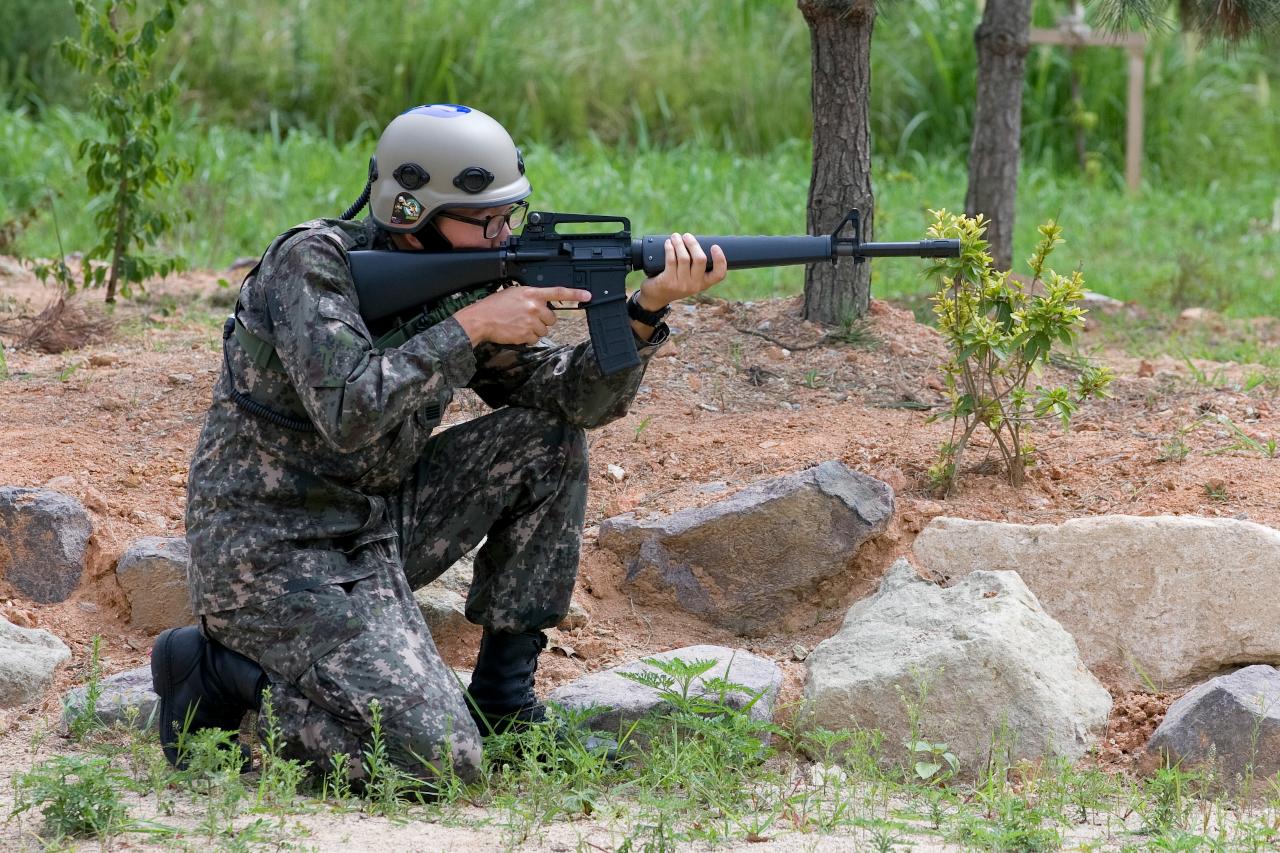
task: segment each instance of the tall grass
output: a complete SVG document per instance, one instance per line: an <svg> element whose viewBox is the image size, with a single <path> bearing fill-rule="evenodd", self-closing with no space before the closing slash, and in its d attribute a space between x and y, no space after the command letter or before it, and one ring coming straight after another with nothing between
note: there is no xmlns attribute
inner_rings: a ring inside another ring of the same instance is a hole
<svg viewBox="0 0 1280 853"><path fill-rule="evenodd" d="M1114 297L1179 308L1199 304L1238 315L1280 314L1280 210L1273 173L1209 184L1197 194L1158 184L1133 197L1109 182L1088 183L1031 165L1020 182L1014 268L1035 244L1035 226L1051 216L1063 223L1067 244L1057 251L1064 267L1083 266L1088 286ZM637 234L688 230L704 234L803 234L810 158L807 142L789 141L759 155L695 145L611 147L597 140L574 146L531 146L526 155L536 208L628 215ZM274 234L310 217L334 216L359 194L372 144L368 139L338 145L313 132L299 131L277 137L191 120L169 143L197 164L170 194L175 217L183 221L168 237L164 248L183 254L192 265L222 267L237 257L259 255ZM37 121L22 113L0 112L0 223L34 209L41 213L9 250L51 257L59 250L54 216L68 252L91 244L93 207L78 194L73 150L92 127L84 116L58 107ZM877 240L923 239L929 208L961 208L967 175L961 157L929 157L913 152L900 158L874 158ZM799 293L804 280L800 268L734 272L722 294L742 299ZM873 263L873 290L879 296L908 296L924 288L918 261L885 259Z"/></svg>
<svg viewBox="0 0 1280 853"><path fill-rule="evenodd" d="M281 136L301 127L339 143L373 133L406 106L428 101L459 101L479 106L502 120L518 138L548 145L578 145L589 139L636 148L691 143L763 156L788 140L808 138L811 125L809 33L792 0L585 0L458 3L447 0L393 0L359 5L337 0L276 0L255 4L226 0L192 0L167 48L167 63L183 83L188 104L207 121ZM1153 34L1148 56L1146 153L1148 177L1197 187L1225 178L1280 171L1280 117L1271 92L1280 76L1280 49L1248 43L1230 52L1166 31ZM968 149L975 89L974 30L980 15L977 0L919 0L882 4L873 37L871 111L873 143L880 156L900 158L913 151L932 157L962 157ZM1126 87L1124 53L1119 50L1036 47L1029 56L1024 108L1024 154L1029 162L1068 174L1076 171L1069 75L1074 65L1084 91L1084 109L1098 116L1086 142L1103 167L1103 178L1117 184L1122 176ZM11 101L43 110L50 103L76 104L77 82L47 48L57 36L72 32L66 0L29 0L15 6L0 37L0 80ZM1036 24L1050 26L1065 5L1061 0L1037 0Z"/></svg>

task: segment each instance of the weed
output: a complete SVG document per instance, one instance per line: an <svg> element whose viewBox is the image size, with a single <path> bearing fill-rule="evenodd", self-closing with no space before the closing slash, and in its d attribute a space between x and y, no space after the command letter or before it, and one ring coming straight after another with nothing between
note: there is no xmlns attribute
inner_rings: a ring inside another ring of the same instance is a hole
<svg viewBox="0 0 1280 853"><path fill-rule="evenodd" d="M121 832L126 826L128 814L118 792L128 779L106 759L101 757L57 756L16 777L15 784L16 801L10 816L21 814L33 808L39 808L45 820L45 832L57 838L93 837L106 838Z"/></svg>
<svg viewBox="0 0 1280 853"><path fill-rule="evenodd" d="M871 349L879 345L880 340L872 330L871 323L864 318L849 316L842 321L839 329L829 334L830 339L859 349Z"/></svg>
<svg viewBox="0 0 1280 853"><path fill-rule="evenodd" d="M1160 451L1156 458L1160 462L1183 462L1189 454L1191 449L1184 439L1184 433L1181 429L1178 434L1174 435L1169 441L1161 445Z"/></svg>
<svg viewBox="0 0 1280 853"><path fill-rule="evenodd" d="M649 415L641 419L634 429L634 441L638 442L641 436L653 420L653 415Z"/></svg>
<svg viewBox="0 0 1280 853"><path fill-rule="evenodd" d="M81 366L81 362L73 360L66 363L61 369L58 374L58 380L63 383L68 382L71 378Z"/></svg>
<svg viewBox="0 0 1280 853"><path fill-rule="evenodd" d="M804 384L807 388L816 390L818 388L822 386L822 384L818 379L818 372L817 368L811 368L804 373Z"/></svg>
<svg viewBox="0 0 1280 853"><path fill-rule="evenodd" d="M100 727L102 723L98 716L97 703L102 694L101 681L102 674L101 659L101 635L95 635L92 639L91 650L86 672L83 704L68 721L69 732L73 739L81 740L91 731Z"/></svg>
<svg viewBox="0 0 1280 853"><path fill-rule="evenodd" d="M743 346L741 342L736 340L731 340L728 344L728 357L735 369L741 369L743 354Z"/></svg>
<svg viewBox="0 0 1280 853"><path fill-rule="evenodd" d="M1205 493L1209 499L1220 502L1228 500L1228 496L1225 483L1219 480L1212 480L1201 485Z"/></svg>
<svg viewBox="0 0 1280 853"><path fill-rule="evenodd" d="M1278 450L1276 438L1256 439L1246 433L1226 415L1218 415L1215 422L1227 427L1233 440L1230 444L1208 451L1208 455L1215 455L1229 453L1235 451L1244 451L1254 453L1267 458L1276 458Z"/></svg>
<svg viewBox="0 0 1280 853"><path fill-rule="evenodd" d="M0 342L0 381L7 380L9 377L9 370L3 342Z"/></svg>
<svg viewBox="0 0 1280 853"><path fill-rule="evenodd" d="M266 805L289 806L295 799L299 786L305 777L307 765L295 759L287 759L281 756L283 737L272 701L272 691L270 686L263 691L260 711L263 731L260 774L257 795L257 807Z"/></svg>

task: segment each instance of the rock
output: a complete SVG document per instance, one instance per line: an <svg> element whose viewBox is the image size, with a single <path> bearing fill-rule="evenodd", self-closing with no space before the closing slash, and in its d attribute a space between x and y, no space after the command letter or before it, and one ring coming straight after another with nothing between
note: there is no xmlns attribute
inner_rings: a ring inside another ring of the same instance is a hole
<svg viewBox="0 0 1280 853"><path fill-rule="evenodd" d="M100 693L95 703L96 718L105 726L132 721L137 729L146 730L154 726L158 697L153 691L152 679L149 664L103 678L99 683ZM85 711L88 686L82 686L69 691L63 698L62 724L67 727Z"/></svg>
<svg viewBox="0 0 1280 853"><path fill-rule="evenodd" d="M1139 765L1149 773L1157 767L1177 765L1186 770L1213 770L1216 781L1225 787L1238 788L1251 769L1252 780L1266 780L1280 773L1280 670L1268 665L1251 665L1198 686L1170 705L1163 720L1149 740Z"/></svg>
<svg viewBox="0 0 1280 853"><path fill-rule="evenodd" d="M849 469L838 461L829 461L809 469L751 485L721 502L643 521L629 515L607 519L601 524L599 544L621 556L627 568L626 580L636 600L658 606L675 605L740 634L754 636L807 627L822 619L821 584L844 572L864 541L885 531L894 511L893 491L884 483Z"/></svg>
<svg viewBox="0 0 1280 853"><path fill-rule="evenodd" d="M55 491L3 486L0 490L0 574L22 595L39 603L54 603L66 600L79 583L85 567L87 546L92 532L92 525L87 511L77 500Z"/></svg>
<svg viewBox="0 0 1280 853"><path fill-rule="evenodd" d="M662 711L670 707L658 690L624 678L620 673L660 672L657 668L642 661L636 661L591 674L551 691L549 700L572 710L582 710L599 705L601 709L586 721L590 727L607 732L618 732L624 724L632 722L650 713ZM691 683L689 696L719 696L705 685L706 679L723 678L746 687L751 692L731 691L725 697L725 704L738 709L744 708L756 693L761 694L748 713L752 719L766 721L772 718L773 708L782 680L782 670L773 662L745 651L710 645L696 645L649 656L664 662L678 658L686 663L711 659L718 663Z"/></svg>
<svg viewBox="0 0 1280 853"><path fill-rule="evenodd" d="M184 385L194 383L194 375L187 373L175 373L167 375L166 379L170 385Z"/></svg>
<svg viewBox="0 0 1280 853"><path fill-rule="evenodd" d="M615 464L609 463L606 469L606 478L613 483L620 483L626 478L626 473L623 468Z"/></svg>
<svg viewBox="0 0 1280 853"><path fill-rule="evenodd" d="M1280 572L1280 531L1245 521L1179 516L1103 516L1070 520L1061 525L1022 525L937 518L920 533L913 546L917 563L944 577L958 577L974 569L1017 570L1048 612L1075 637L1087 666L1108 684L1124 690L1163 690L1192 685L1244 661L1280 664L1280 625L1274 596L1257 594L1273 587Z"/></svg>
<svg viewBox="0 0 1280 853"><path fill-rule="evenodd" d="M194 620L190 604L187 570L189 548L184 538L173 537L145 537L132 542L116 565L116 576L129 602L131 612L130 621L135 629L156 633L168 628L191 624Z"/></svg>
<svg viewBox="0 0 1280 853"><path fill-rule="evenodd" d="M18 627L0 618L0 708L7 708L28 703L37 699L50 682L58 665L70 658L70 651L61 640L45 630Z"/></svg>
<svg viewBox="0 0 1280 853"><path fill-rule="evenodd" d="M474 570L474 550L460 558L455 564L426 586L413 592L415 599L433 637L456 636L470 640L478 645L482 632L481 627L468 621L465 615L465 605ZM573 601L564 619L557 627L567 630L585 626L589 621L589 614L579 603Z"/></svg>
<svg viewBox="0 0 1280 853"><path fill-rule="evenodd" d="M819 644L808 656L804 694L808 709L802 724L835 730L855 727L880 729L885 735L882 756L890 762L910 759L903 743L912 733L908 703L915 703L920 715L919 735L930 742L945 742L966 775L977 772L988 759L993 739L999 732L1006 758L1034 760L1052 752L1076 760L1103 735L1111 703L1109 693L1085 668L1072 637L1040 607L1039 603L1016 573L976 571L952 588L939 587L921 578L909 562L901 558L890 568L878 592L852 606L837 634ZM920 701L920 684L927 684L927 696Z"/></svg>
<svg viewBox="0 0 1280 853"><path fill-rule="evenodd" d="M473 554L467 554L428 585L414 592L414 597L433 636L440 637L460 634L478 643L482 632L480 627L467 621L465 614L465 603L473 572Z"/></svg>

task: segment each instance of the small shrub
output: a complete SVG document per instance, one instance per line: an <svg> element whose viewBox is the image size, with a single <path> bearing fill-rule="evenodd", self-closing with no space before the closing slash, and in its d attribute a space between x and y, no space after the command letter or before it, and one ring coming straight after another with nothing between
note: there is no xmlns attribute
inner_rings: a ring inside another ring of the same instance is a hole
<svg viewBox="0 0 1280 853"><path fill-rule="evenodd" d="M995 272L983 235L986 229L984 216L971 218L934 210L934 221L927 231L931 238L960 239L961 256L939 260L927 272L942 285L932 299L939 327L951 353L943 368L950 407L933 418L951 417L953 431L928 475L940 490L950 491L958 480L965 451L980 428L989 433L1011 484L1022 485L1027 467L1033 463L1034 448L1026 434L1033 422L1056 417L1066 429L1077 406L1088 397L1103 397L1112 378L1111 369L1085 365L1073 387L1027 387L1033 375L1050 362L1056 345L1074 346L1086 312L1076 304L1084 297L1083 276L1078 270L1064 277L1044 267L1048 256L1061 241L1061 227L1051 221L1040 227L1041 240L1028 262L1034 279L1026 289L1006 272ZM1045 294L1034 295L1041 285Z"/></svg>
<svg viewBox="0 0 1280 853"><path fill-rule="evenodd" d="M190 165L185 161L161 154L161 137L171 124L177 85L173 78L158 82L153 78L152 64L165 35L176 25L178 12L187 0L164 0L152 15L138 19L138 0L74 0L73 4L80 27L79 41L65 40L59 44L66 58L79 70L96 78L88 96L92 113L106 128L102 137L83 139L77 154L89 163L85 172L89 194L103 201L95 216L100 241L85 254L83 272L85 286L106 285L105 302L114 303L118 283L123 281L122 294L128 297L131 286L155 275L165 275L181 266L181 259L150 256L141 251L171 227L169 217L151 201L156 189L167 184Z"/></svg>

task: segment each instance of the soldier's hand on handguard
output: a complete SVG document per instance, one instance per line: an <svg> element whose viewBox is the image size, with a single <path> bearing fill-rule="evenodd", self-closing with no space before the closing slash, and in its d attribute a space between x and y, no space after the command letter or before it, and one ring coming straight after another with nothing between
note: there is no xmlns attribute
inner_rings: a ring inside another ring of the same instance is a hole
<svg viewBox="0 0 1280 853"><path fill-rule="evenodd" d="M458 311L453 316L463 328L474 345L486 342L501 344L535 344L556 323L556 316L548 305L548 301L560 301L586 303L592 298L589 291L565 287L538 287L510 286Z"/></svg>
<svg viewBox="0 0 1280 853"><path fill-rule="evenodd" d="M653 312L659 311L673 301L695 295L722 281L727 273L727 260L720 246L711 246L712 270L706 271L707 256L693 234L673 233L665 242L665 268L661 274L643 281L637 301L643 309Z"/></svg>

